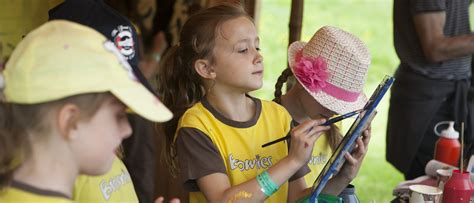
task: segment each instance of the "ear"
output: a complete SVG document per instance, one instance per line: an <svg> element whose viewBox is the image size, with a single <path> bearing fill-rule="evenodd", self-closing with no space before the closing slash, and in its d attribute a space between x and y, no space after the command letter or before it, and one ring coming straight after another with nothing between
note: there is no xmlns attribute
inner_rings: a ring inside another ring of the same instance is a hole
<svg viewBox="0 0 474 203"><path fill-rule="evenodd" d="M70 132L76 129L77 129L77 122L79 121L80 115L80 110L78 106L73 104L66 104L59 109L57 116L58 129L61 136L68 140L70 139L74 139L75 135Z"/></svg>
<svg viewBox="0 0 474 203"><path fill-rule="evenodd" d="M197 73L202 77L206 79L213 79L216 77L216 73L209 63L209 60L202 59L198 59L194 64L194 67Z"/></svg>

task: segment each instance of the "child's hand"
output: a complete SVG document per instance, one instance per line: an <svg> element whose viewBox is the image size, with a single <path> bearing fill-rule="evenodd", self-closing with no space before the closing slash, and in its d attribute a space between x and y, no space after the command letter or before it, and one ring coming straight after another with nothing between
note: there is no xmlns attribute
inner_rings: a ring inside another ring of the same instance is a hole
<svg viewBox="0 0 474 203"><path fill-rule="evenodd" d="M154 203L164 203L164 198L162 197L158 197L155 201ZM180 203L180 200L175 198L173 199L168 203Z"/></svg>
<svg viewBox="0 0 474 203"><path fill-rule="evenodd" d="M289 154L289 158L290 158L297 163L302 166L302 165L307 164L311 156L314 145L314 143L324 131L328 130L331 126L319 126L327 120L323 119L319 119L317 120L309 120L302 123L296 127L292 129L291 134L291 138Z"/></svg>
<svg viewBox="0 0 474 203"><path fill-rule="evenodd" d="M345 155L346 161L342 167L340 173L339 171L338 176L342 176L341 178L348 180L347 184L349 184L356 176L359 170L363 160L367 152L369 141L370 143L371 135L371 129L370 124L364 132L363 131L363 136L356 139L356 146L354 149L351 154L347 153Z"/></svg>

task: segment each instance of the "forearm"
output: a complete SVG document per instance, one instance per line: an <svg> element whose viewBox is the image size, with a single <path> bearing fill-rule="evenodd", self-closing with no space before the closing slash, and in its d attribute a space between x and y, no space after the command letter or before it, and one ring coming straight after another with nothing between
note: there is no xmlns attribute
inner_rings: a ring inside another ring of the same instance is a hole
<svg viewBox="0 0 474 203"><path fill-rule="evenodd" d="M309 197L311 194L312 188L310 187L308 188L304 188L297 190L290 191L288 195L288 201L286 202L292 203L304 198ZM291 185L291 183L289 184ZM289 187L291 188L291 186Z"/></svg>
<svg viewBox="0 0 474 203"><path fill-rule="evenodd" d="M206 185L213 184L215 188L209 187L203 191L206 197L209 202L227 202L240 199L251 202L263 202L267 197L263 192L259 183L256 178L252 179L238 185L232 186L225 189L220 192L216 192L216 186L219 186L212 182ZM290 158L286 157L277 163L267 170L269 174L271 180L278 186L280 186L286 182L297 171L303 166L298 163L291 160Z"/></svg>
<svg viewBox="0 0 474 203"><path fill-rule="evenodd" d="M338 174L329 180L325 187L323 189L321 193L330 195L337 196L343 191L352 180L347 177Z"/></svg>
<svg viewBox="0 0 474 203"><path fill-rule="evenodd" d="M335 196L338 196L356 176L359 170L363 160L365 154L366 154L367 150L366 150L371 137L370 132L370 126L369 129L364 131L364 138L359 137L356 141L356 146L352 154L346 153L345 156L346 162L342 166L337 174L331 178L323 189L322 193Z"/></svg>
<svg viewBox="0 0 474 203"><path fill-rule="evenodd" d="M439 39L435 41L430 45L425 54L428 59L433 62L439 62L455 58L460 57L471 55L474 53L474 34L469 34L471 35L467 35L452 37L448 37Z"/></svg>
<svg viewBox="0 0 474 203"><path fill-rule="evenodd" d="M444 30L446 19L446 14L443 10L439 12L426 12L415 15L413 19L415 29L426 59L431 62L439 62L463 56L472 55L474 52L474 35L470 34L454 36L445 36Z"/></svg>

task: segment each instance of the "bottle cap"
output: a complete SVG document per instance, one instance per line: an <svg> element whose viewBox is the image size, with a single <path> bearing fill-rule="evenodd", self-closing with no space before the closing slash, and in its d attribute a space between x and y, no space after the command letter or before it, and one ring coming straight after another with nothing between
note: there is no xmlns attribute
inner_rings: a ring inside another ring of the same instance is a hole
<svg viewBox="0 0 474 203"><path fill-rule="evenodd" d="M440 136L443 137L450 139L457 139L459 138L459 134L454 128L454 121L449 121L448 124L449 122L449 127L441 132Z"/></svg>

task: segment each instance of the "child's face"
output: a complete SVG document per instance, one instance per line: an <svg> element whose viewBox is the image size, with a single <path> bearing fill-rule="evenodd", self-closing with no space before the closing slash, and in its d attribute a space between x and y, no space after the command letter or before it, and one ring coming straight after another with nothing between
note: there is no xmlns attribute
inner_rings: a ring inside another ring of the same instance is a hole
<svg viewBox="0 0 474 203"><path fill-rule="evenodd" d="M221 86L228 87L246 92L252 91L258 89L262 86L263 70L263 58L259 52L259 40L257 32L252 22L247 17L241 17L224 22L217 32L216 44L213 51L214 57L214 63L210 66L216 73L215 86Z"/></svg>
<svg viewBox="0 0 474 203"><path fill-rule="evenodd" d="M306 90L302 89L301 89L300 93L301 93L299 97L302 105L303 109L307 116L313 119L325 118L327 119L333 117L336 113L328 109L323 106L312 97Z"/></svg>
<svg viewBox="0 0 474 203"><path fill-rule="evenodd" d="M71 146L79 167L80 173L90 175L99 175L108 171L112 164L115 154L123 139L131 135L132 131L125 112L125 106L118 100L115 97L111 96L105 100L93 117L88 120L82 120L78 122L77 127L72 133L76 133L71 142Z"/></svg>

